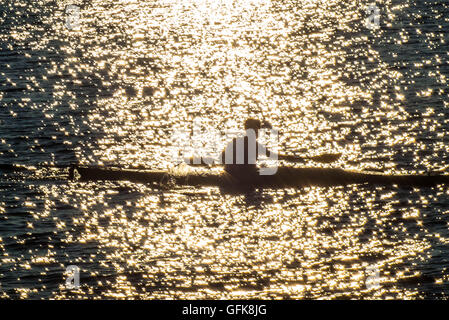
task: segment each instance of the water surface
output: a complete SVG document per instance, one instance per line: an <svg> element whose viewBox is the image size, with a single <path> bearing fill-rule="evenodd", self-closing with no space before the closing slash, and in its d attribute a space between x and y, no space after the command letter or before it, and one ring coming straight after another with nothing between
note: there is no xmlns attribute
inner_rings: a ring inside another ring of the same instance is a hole
<svg viewBox="0 0 449 320"><path fill-rule="evenodd" d="M45 169L44 163L63 167L73 163L166 169L174 167L172 131L191 126L196 119L204 119L212 128L238 130L247 116L265 118L281 131L279 149L286 153L310 155L341 152L342 158L331 166L359 170L376 170L387 173L411 173L446 172L449 164L448 49L449 7L444 1L379 1L380 27L372 29L366 27L366 1L295 1L259 0L227 2L223 0L167 1L85 1L77 4L80 9L79 27L69 31L65 2L44 0L36 1L14 0L0 3L0 163L38 167L38 171L0 171L0 294L2 298L137 298L141 299L180 298L278 298L445 298L449 292L447 269L449 253L449 191L446 185L423 189L367 186L266 190L248 194L225 194L217 188L160 187L124 182L87 183L67 181L64 169ZM81 287L75 291L65 288L66 269L71 264L81 268ZM366 285L374 276L377 286Z"/></svg>

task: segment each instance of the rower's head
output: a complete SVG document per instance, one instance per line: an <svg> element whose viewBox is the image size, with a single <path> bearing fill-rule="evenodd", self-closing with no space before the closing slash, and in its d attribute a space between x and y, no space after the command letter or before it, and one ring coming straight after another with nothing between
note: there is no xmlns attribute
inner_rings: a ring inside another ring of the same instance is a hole
<svg viewBox="0 0 449 320"><path fill-rule="evenodd" d="M260 120L250 118L246 120L244 125L245 129L245 131L252 130L253 130L257 137L262 125L260 121Z"/></svg>
<svg viewBox="0 0 449 320"><path fill-rule="evenodd" d="M250 129L256 130L256 131L260 129L261 127L261 121L256 119L250 118L246 120L244 126L245 126L245 130Z"/></svg>

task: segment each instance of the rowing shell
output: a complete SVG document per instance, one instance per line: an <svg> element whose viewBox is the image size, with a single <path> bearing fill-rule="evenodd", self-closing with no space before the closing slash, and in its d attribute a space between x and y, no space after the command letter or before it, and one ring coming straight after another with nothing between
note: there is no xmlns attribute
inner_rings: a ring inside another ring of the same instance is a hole
<svg viewBox="0 0 449 320"><path fill-rule="evenodd" d="M315 186L341 186L355 184L384 185L413 186L419 187L443 184L449 184L449 175L388 175L372 173L364 173L331 168L302 168L280 167L274 175L257 175L244 179L238 179L224 172L214 173L207 170L194 171L183 175L171 174L165 171L146 171L130 169L122 169L80 166L72 168L70 178L82 181L97 181L101 180L138 182L143 183L163 183L169 181L175 185L233 187L279 188Z"/></svg>

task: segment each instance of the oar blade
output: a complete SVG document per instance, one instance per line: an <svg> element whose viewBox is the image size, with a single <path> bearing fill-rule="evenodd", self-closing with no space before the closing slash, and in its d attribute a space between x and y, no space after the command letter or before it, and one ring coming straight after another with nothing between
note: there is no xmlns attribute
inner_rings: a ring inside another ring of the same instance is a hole
<svg viewBox="0 0 449 320"><path fill-rule="evenodd" d="M337 154L325 154L317 156L312 157L309 159L313 159L311 160L322 163L331 163L336 161L341 157L341 153Z"/></svg>

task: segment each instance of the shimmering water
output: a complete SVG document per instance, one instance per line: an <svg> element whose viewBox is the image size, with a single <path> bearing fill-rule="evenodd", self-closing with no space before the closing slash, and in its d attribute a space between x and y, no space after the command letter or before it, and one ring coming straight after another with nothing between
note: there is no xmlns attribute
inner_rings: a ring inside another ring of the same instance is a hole
<svg viewBox="0 0 449 320"><path fill-rule="evenodd" d="M449 191L447 186L422 189L362 186L291 189L231 195L214 188L157 188L135 183L84 183L67 181L63 169L42 169L44 164L63 166L73 163L166 169L172 167L170 132L203 117L215 128L239 128L247 116L263 117L281 130L280 149L286 153L312 155L340 151L344 156L332 166L360 170L377 170L387 173L425 173L431 171L448 171L449 155L448 41L449 5L444 1L376 1L380 11L380 28L367 29L367 1L316 0L303 1L233 0L84 1L79 3L80 17L75 29L67 28L65 7L71 2L3 0L0 5L0 164L19 164L38 167L37 172L0 171L0 297L7 298L315 298L441 298L449 295ZM71 264L81 268L81 287L75 291L65 288L66 269Z"/></svg>

